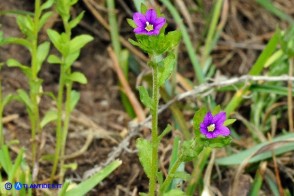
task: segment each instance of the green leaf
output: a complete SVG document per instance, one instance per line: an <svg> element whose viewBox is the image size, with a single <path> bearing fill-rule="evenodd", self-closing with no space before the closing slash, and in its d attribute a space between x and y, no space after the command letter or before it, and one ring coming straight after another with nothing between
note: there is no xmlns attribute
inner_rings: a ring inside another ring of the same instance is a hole
<svg viewBox="0 0 294 196"><path fill-rule="evenodd" d="M18 152L17 158L16 158L14 163L11 169L8 174L9 178L8 181L11 182L17 177L16 174L16 172L20 166L23 159L24 148L20 148L22 149Z"/></svg>
<svg viewBox="0 0 294 196"><path fill-rule="evenodd" d="M14 59L8 59L7 62L6 61L8 67L16 67L20 68L23 73L29 78L31 77L31 71L30 67L24 65L19 62L18 60Z"/></svg>
<svg viewBox="0 0 294 196"><path fill-rule="evenodd" d="M60 58L58 56L54 55L49 55L48 60L49 63L54 64L61 64L62 62Z"/></svg>
<svg viewBox="0 0 294 196"><path fill-rule="evenodd" d="M38 29L40 30L38 31L40 31L48 20L52 15L53 14L50 10L49 12L47 12L41 16Z"/></svg>
<svg viewBox="0 0 294 196"><path fill-rule="evenodd" d="M179 189L173 189L168 192L163 194L163 196L186 196L186 194L182 191Z"/></svg>
<svg viewBox="0 0 294 196"><path fill-rule="evenodd" d="M141 3L141 5L140 9L141 13L145 14L147 11L148 10L146 5L143 3Z"/></svg>
<svg viewBox="0 0 294 196"><path fill-rule="evenodd" d="M178 171L174 173L176 174L173 175L173 178L177 178L181 179L185 181L188 181L190 177L190 174L186 173L188 172L182 171Z"/></svg>
<svg viewBox="0 0 294 196"><path fill-rule="evenodd" d="M33 35L33 31L34 25L33 18L29 16L25 15L18 15L17 18L17 23L22 33L28 37L31 37Z"/></svg>
<svg viewBox="0 0 294 196"><path fill-rule="evenodd" d="M32 103L28 95L23 89L19 89L18 91L17 89L17 94L19 99L23 102L30 111L32 111Z"/></svg>
<svg viewBox="0 0 294 196"><path fill-rule="evenodd" d="M25 66L21 64L18 60L14 59L8 59L7 62L6 61L8 67L20 67Z"/></svg>
<svg viewBox="0 0 294 196"><path fill-rule="evenodd" d="M153 110L153 102L151 98L148 93L147 89L145 87L141 86L139 86L138 89L140 95L140 99L143 104L148 108L152 110Z"/></svg>
<svg viewBox="0 0 294 196"><path fill-rule="evenodd" d="M176 47L179 43L181 39L181 32L177 30L173 31L172 31L167 34L165 38L165 42L168 43L168 50L170 50Z"/></svg>
<svg viewBox="0 0 294 196"><path fill-rule="evenodd" d="M89 192L92 189L105 178L109 176L112 172L122 164L122 161L118 160L115 160L104 168L99 172L91 177L89 179L85 180L76 187L66 192L65 196L77 196L84 195Z"/></svg>
<svg viewBox="0 0 294 196"><path fill-rule="evenodd" d="M10 156L8 149L9 148L5 145L3 145L1 149L0 147L0 164L1 166L8 175L10 171L13 166Z"/></svg>
<svg viewBox="0 0 294 196"><path fill-rule="evenodd" d="M44 127L47 125L47 124L53 121L56 121L58 116L56 111L54 110L51 110L47 111L40 124L42 129Z"/></svg>
<svg viewBox="0 0 294 196"><path fill-rule="evenodd" d="M70 41L70 53L74 53L78 51L88 43L93 40L93 37L89 35L83 34L85 35L81 35L77 36Z"/></svg>
<svg viewBox="0 0 294 196"><path fill-rule="evenodd" d="M132 28L136 28L137 26L133 20L129 18L127 18L127 22Z"/></svg>
<svg viewBox="0 0 294 196"><path fill-rule="evenodd" d="M279 155L284 153L293 151L294 149L294 133L289 133L275 138L271 141L267 141L260 144L258 144L246 150L241 151L238 153L228 156L221 158L216 159L216 163L220 165L235 165L240 164L246 159L250 156L259 151L261 153L259 153L255 156L251 157L248 163L252 163L264 160L272 157L274 152L275 155ZM285 142L288 140L292 140L292 142Z"/></svg>
<svg viewBox="0 0 294 196"><path fill-rule="evenodd" d="M30 51L31 51L32 45L32 43L25 39L21 38L9 37L10 38L3 39L0 43L0 45L11 44L17 44L25 47Z"/></svg>
<svg viewBox="0 0 294 196"><path fill-rule="evenodd" d="M37 74L41 68L42 64L47 56L49 52L50 47L50 43L46 41L47 42L44 42L38 46L37 53Z"/></svg>
<svg viewBox="0 0 294 196"><path fill-rule="evenodd" d="M159 135L158 140L158 141L162 141L160 140L166 135L172 130L172 127L169 123L167 126L161 134Z"/></svg>
<svg viewBox="0 0 294 196"><path fill-rule="evenodd" d="M228 119L224 122L224 126L227 126L232 124L237 120L235 119Z"/></svg>
<svg viewBox="0 0 294 196"><path fill-rule="evenodd" d="M162 86L165 82L171 75L174 69L176 61L175 60L175 55L172 53L170 53L162 62L161 64L160 62L159 68L158 79L159 77L158 84L160 86Z"/></svg>
<svg viewBox="0 0 294 196"><path fill-rule="evenodd" d="M71 91L71 92L70 111L74 111L73 110L76 106L80 98L80 93L74 90Z"/></svg>
<svg viewBox="0 0 294 196"><path fill-rule="evenodd" d="M70 80L76 82L78 82L82 84L86 84L87 83L87 79L83 73L79 72L73 72L69 77Z"/></svg>
<svg viewBox="0 0 294 196"><path fill-rule="evenodd" d="M8 94L3 98L2 102L2 106L3 108L9 103L13 100L14 96L15 95L9 94Z"/></svg>
<svg viewBox="0 0 294 196"><path fill-rule="evenodd" d="M142 138L138 138L136 142L136 146L138 150L138 154L140 162L143 167L145 173L150 180L152 169L151 171L152 165L152 144L148 141L147 140Z"/></svg>
<svg viewBox="0 0 294 196"><path fill-rule="evenodd" d="M43 10L47 9L51 7L52 7L53 4L55 0L47 0L46 2L41 5L40 9Z"/></svg>
<svg viewBox="0 0 294 196"><path fill-rule="evenodd" d="M139 46L140 48L140 44L132 39L129 38L128 41L135 46Z"/></svg>
<svg viewBox="0 0 294 196"><path fill-rule="evenodd" d="M189 140L183 141L182 145L181 146L181 151L180 151L182 156L182 160L185 162L187 162L191 161L195 158L197 157L199 152L197 151L196 150L196 143L194 139Z"/></svg>
<svg viewBox="0 0 294 196"><path fill-rule="evenodd" d="M75 18L69 22L69 25L71 29L75 27L79 24L83 17L85 12L84 11L82 12Z"/></svg>
<svg viewBox="0 0 294 196"><path fill-rule="evenodd" d="M78 0L70 0L70 6L72 6L78 2Z"/></svg>
<svg viewBox="0 0 294 196"><path fill-rule="evenodd" d="M206 138L202 139L202 141L204 144L204 146L212 148L221 148L226 146L230 144L232 140L232 138L230 137L216 137L218 138L208 139Z"/></svg>
<svg viewBox="0 0 294 196"><path fill-rule="evenodd" d="M70 53L70 54L66 56L65 61L65 70L67 70L78 58L80 54L80 49L79 51L72 53Z"/></svg>
<svg viewBox="0 0 294 196"><path fill-rule="evenodd" d="M47 32L49 38L57 50L60 52L62 51L62 47L61 36L57 31L50 29L48 29Z"/></svg>
<svg viewBox="0 0 294 196"><path fill-rule="evenodd" d="M215 107L214 108L212 112L213 117L214 116L219 113L221 112L221 107L222 106L218 105Z"/></svg>
<svg viewBox="0 0 294 196"><path fill-rule="evenodd" d="M197 111L196 112L193 118L193 125L196 138L197 137L201 136L200 135L200 125L204 118L207 112L207 109L204 107L202 108Z"/></svg>

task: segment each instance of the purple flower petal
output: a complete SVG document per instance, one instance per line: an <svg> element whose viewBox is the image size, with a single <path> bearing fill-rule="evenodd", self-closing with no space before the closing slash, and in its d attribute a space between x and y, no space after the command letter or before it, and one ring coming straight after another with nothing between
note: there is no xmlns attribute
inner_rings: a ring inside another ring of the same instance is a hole
<svg viewBox="0 0 294 196"><path fill-rule="evenodd" d="M230 130L222 124L225 122L226 118L226 114L225 112L221 112L213 116L211 112L208 112L205 116L201 124L200 125L200 131L205 137L209 139L218 137L219 136L226 136L230 135Z"/></svg>
<svg viewBox="0 0 294 196"><path fill-rule="evenodd" d="M146 19L149 23L154 24L155 23L157 19L156 20L157 16L157 15L154 9L149 9L146 13Z"/></svg>
<svg viewBox="0 0 294 196"><path fill-rule="evenodd" d="M138 12L137 12L133 14L133 19L135 23L138 27L142 27L145 28L146 22L146 17L142 14Z"/></svg>
<svg viewBox="0 0 294 196"><path fill-rule="evenodd" d="M225 112L221 112L217 114L214 116L214 123L220 125L222 125L226 119L226 113Z"/></svg>
<svg viewBox="0 0 294 196"><path fill-rule="evenodd" d="M157 18L155 22L153 24L156 26L161 26L161 27L166 23L166 19L162 17L158 18Z"/></svg>
<svg viewBox="0 0 294 196"><path fill-rule="evenodd" d="M213 117L211 112L208 112L204 118L203 123L206 125L204 126L208 126L213 123Z"/></svg>
<svg viewBox="0 0 294 196"><path fill-rule="evenodd" d="M144 28L140 27L138 27L134 29L133 32L137 34L146 34L147 32Z"/></svg>
<svg viewBox="0 0 294 196"><path fill-rule="evenodd" d="M219 127L218 128L217 133L218 131L219 135L226 136L230 135L230 131L227 127L223 126Z"/></svg>

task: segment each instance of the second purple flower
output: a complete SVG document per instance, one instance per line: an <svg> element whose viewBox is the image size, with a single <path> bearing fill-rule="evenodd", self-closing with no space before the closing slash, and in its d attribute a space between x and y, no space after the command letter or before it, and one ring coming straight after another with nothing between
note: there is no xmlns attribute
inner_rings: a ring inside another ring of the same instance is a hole
<svg viewBox="0 0 294 196"><path fill-rule="evenodd" d="M133 31L137 34L154 35L158 35L160 31L160 30L164 25L166 23L166 19L162 17L157 17L157 15L154 9L149 9L146 13L145 15L139 12L134 13L133 15L133 19L137 27Z"/></svg>
<svg viewBox="0 0 294 196"><path fill-rule="evenodd" d="M221 112L213 116L211 112L208 112L205 116L203 121L200 125L200 130L202 134L206 136L206 138L213 139L211 138L215 138L219 136L227 136L230 134L230 130L225 126L223 125L226 119L226 114L225 112Z"/></svg>

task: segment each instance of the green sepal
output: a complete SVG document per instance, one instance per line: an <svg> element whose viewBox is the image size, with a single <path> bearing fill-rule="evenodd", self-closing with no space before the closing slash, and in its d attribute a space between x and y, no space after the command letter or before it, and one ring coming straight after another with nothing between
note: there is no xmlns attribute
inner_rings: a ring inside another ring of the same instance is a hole
<svg viewBox="0 0 294 196"><path fill-rule="evenodd" d="M152 110L153 110L154 106L153 101L149 95L147 89L145 87L141 86L139 86L138 89L140 97L141 102L148 108Z"/></svg>
<svg viewBox="0 0 294 196"><path fill-rule="evenodd" d="M152 169L152 144L148 141L147 140L142 138L138 138L136 142L136 148L138 149L138 153L139 159L143 168L145 173L150 180Z"/></svg>
<svg viewBox="0 0 294 196"><path fill-rule="evenodd" d="M142 14L146 14L147 10L147 6L143 3L141 3L140 10Z"/></svg>
<svg viewBox="0 0 294 196"><path fill-rule="evenodd" d="M133 20L129 18L127 18L127 22L132 28L136 28L137 26Z"/></svg>
<svg viewBox="0 0 294 196"><path fill-rule="evenodd" d="M232 140L233 139L229 136L223 137L225 136L219 136L219 137L211 139L203 138L201 140L203 144L205 147L216 148L221 148L226 146L230 144Z"/></svg>
<svg viewBox="0 0 294 196"><path fill-rule="evenodd" d="M236 120L237 119L227 119L224 123L223 125L226 126L233 124Z"/></svg>
<svg viewBox="0 0 294 196"><path fill-rule="evenodd" d="M184 162L188 162L191 161L197 157L201 151L202 151L203 147L202 143L197 143L196 145L196 140L194 139L190 139L192 140L187 140L182 143L180 151L181 160Z"/></svg>
<svg viewBox="0 0 294 196"><path fill-rule="evenodd" d="M146 35L136 34L137 42L138 43L130 42L133 44L139 47L144 51L149 54L152 55L164 54L164 53L173 49L177 46L181 38L181 34L180 31L173 31L169 32L166 36L163 31L161 31L159 35L154 36L150 36Z"/></svg>
<svg viewBox="0 0 294 196"><path fill-rule="evenodd" d="M176 61L175 59L175 55L173 53L169 53L167 57L160 63L159 62L158 73L158 85L161 86L168 80L172 73L174 69Z"/></svg>

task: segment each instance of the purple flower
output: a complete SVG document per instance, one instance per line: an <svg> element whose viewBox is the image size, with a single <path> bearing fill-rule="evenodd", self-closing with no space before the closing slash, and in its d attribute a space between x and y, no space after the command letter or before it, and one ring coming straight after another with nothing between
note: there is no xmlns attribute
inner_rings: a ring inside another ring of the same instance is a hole
<svg viewBox="0 0 294 196"><path fill-rule="evenodd" d="M138 34L153 35L158 35L160 31L160 30L164 25L166 23L166 19L162 17L157 18L157 15L154 9L149 9L146 13L146 15L145 15L141 13L137 12L133 14L133 19L137 27L134 29L134 33Z"/></svg>
<svg viewBox="0 0 294 196"><path fill-rule="evenodd" d="M204 119L200 125L200 130L202 134L206 136L206 138L212 139L210 138L215 138L221 135L222 136L227 136L230 134L230 130L222 124L225 122L226 118L226 114L225 112L221 112L213 116L211 112L209 112L205 115Z"/></svg>

